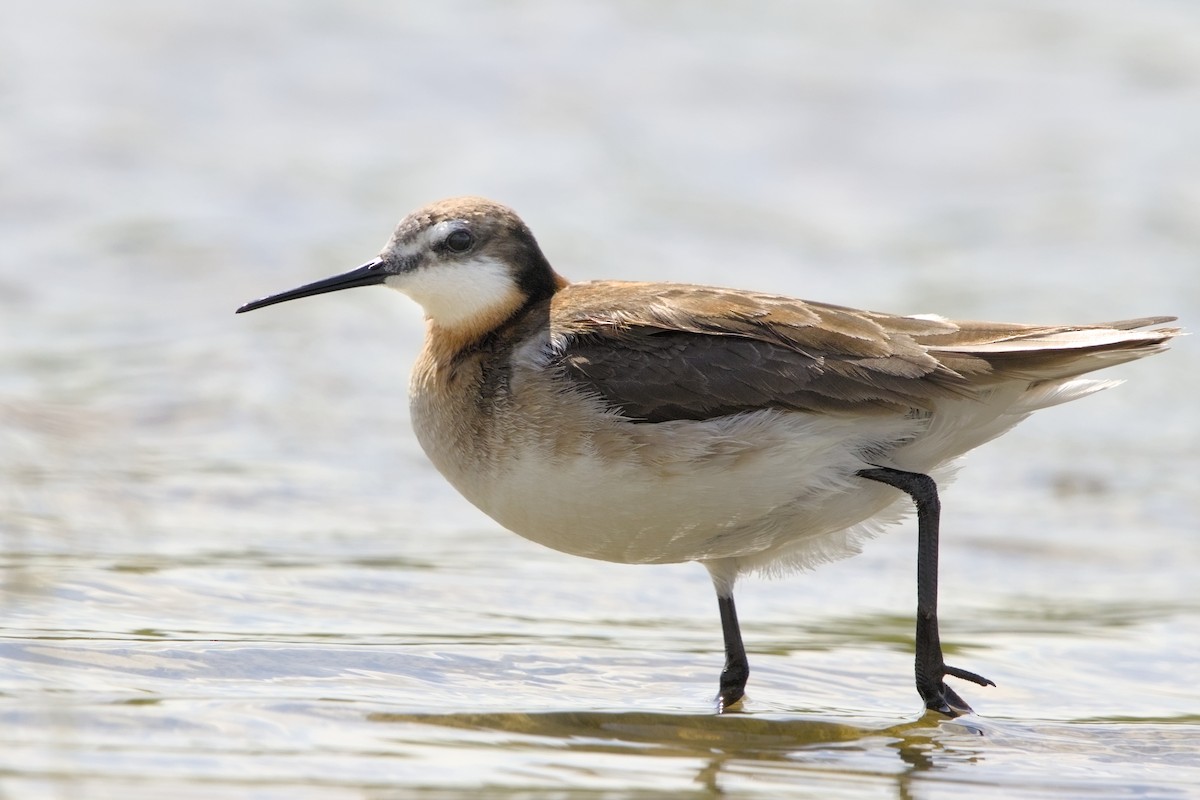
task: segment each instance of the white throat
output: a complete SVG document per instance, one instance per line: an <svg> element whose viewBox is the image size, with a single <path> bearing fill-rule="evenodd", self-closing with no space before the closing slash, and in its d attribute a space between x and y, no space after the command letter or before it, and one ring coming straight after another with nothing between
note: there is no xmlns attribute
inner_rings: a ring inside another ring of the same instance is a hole
<svg viewBox="0 0 1200 800"><path fill-rule="evenodd" d="M512 310L520 301L519 291L508 265L492 257L481 255L471 259L453 263L435 263L420 267L412 272L389 276L384 284L403 293L422 306L426 317L438 326L452 328L474 325Z"/></svg>

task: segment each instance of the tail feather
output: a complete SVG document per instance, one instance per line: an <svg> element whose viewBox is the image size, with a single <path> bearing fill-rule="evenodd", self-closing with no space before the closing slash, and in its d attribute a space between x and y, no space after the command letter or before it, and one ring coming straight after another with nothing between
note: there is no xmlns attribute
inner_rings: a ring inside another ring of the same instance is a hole
<svg viewBox="0 0 1200 800"><path fill-rule="evenodd" d="M1121 330L1130 330L1148 327L1152 325L1159 325L1176 321L1178 317L1172 316L1156 316L1154 317L1146 317L1128 320L1095 323L1084 327L1107 328L1111 328ZM1180 329L1176 328L1168 330L1178 333Z"/></svg>
<svg viewBox="0 0 1200 800"><path fill-rule="evenodd" d="M1122 380L1104 379L1082 379L1078 378L1061 381L1052 381L1032 385L1014 404L1006 413L1023 417L1032 412L1064 403L1122 384Z"/></svg>
<svg viewBox="0 0 1200 800"><path fill-rule="evenodd" d="M928 352L947 366L963 373L984 374L992 381L1027 380L1034 382L1063 380L1160 352L1168 347L1169 340L1183 332L1178 328L1157 328L1145 331L1138 328L1173 321L1173 317L1152 317L1109 323L1102 326L1044 327L1010 331L1008 335L983 337L951 344L929 344Z"/></svg>
<svg viewBox="0 0 1200 800"><path fill-rule="evenodd" d="M1170 317L1153 317L1091 326L1028 327L1001 331L1001 326L989 323L966 323L956 343L927 344L928 352L949 368L968 375L979 391L973 398L952 398L941 401L930 416L927 431L893 453L898 467L925 471L956 457L1005 432L1035 411L1074 400L1116 385L1122 381L1080 378L1087 373L1166 350L1169 340L1182 332L1176 328L1139 329L1174 320Z"/></svg>

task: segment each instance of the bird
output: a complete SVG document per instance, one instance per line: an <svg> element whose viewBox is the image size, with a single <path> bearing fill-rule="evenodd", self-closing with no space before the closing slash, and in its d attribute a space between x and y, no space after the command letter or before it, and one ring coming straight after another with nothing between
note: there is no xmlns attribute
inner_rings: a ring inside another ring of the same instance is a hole
<svg viewBox="0 0 1200 800"><path fill-rule="evenodd" d="M247 303L236 313L352 287L382 285L402 292L423 308L426 327L422 350L412 369L409 388L412 429L429 460L458 492L503 527L532 541L575 556L629 564L701 563L708 571L717 597L725 657L715 701L718 714L736 709L745 696L749 664L734 601L734 586L745 573L779 574L851 556L883 529L916 510L918 533L914 679L925 708L953 718L973 711L944 678L953 677L986 687L994 682L944 661L937 622L940 484L950 479L958 457L1003 433L1036 411L1119 384L1082 375L1162 351L1180 331L1168 315L1086 325L957 321L938 315L895 315L753 291L681 283L617 281L570 282L554 270L526 223L510 208L481 197L457 197L429 204L404 217L379 255L356 269Z"/></svg>

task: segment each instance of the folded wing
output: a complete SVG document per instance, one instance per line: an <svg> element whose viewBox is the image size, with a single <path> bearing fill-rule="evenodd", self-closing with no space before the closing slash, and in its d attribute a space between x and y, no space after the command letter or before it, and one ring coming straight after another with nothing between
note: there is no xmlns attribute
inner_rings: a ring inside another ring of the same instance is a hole
<svg viewBox="0 0 1200 800"><path fill-rule="evenodd" d="M553 360L578 384L630 418L648 422L703 419L768 408L825 413L906 413L913 410L933 410L939 398L971 396L1004 381L1053 382L1159 351L1178 329L1137 330L1173 320L1168 316L1089 325L1042 326L984 322L959 322L933 316L896 316L769 295L689 285L599 282L571 285L562 290L551 309Z"/></svg>

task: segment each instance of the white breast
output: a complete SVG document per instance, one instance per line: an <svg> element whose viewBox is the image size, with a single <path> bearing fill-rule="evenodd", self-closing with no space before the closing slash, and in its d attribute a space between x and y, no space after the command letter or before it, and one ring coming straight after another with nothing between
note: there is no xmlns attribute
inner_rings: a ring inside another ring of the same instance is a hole
<svg viewBox="0 0 1200 800"><path fill-rule="evenodd" d="M481 408L477 398L413 387L413 422L422 445L435 465L466 498L513 533L569 554L625 563L727 562L735 573L755 568L774 571L837 559L856 553L862 541L908 512L912 503L893 488L855 476L863 468L876 464L927 473L944 482L950 477L947 462L1007 430L1035 409L1094 389L1087 381L1064 381L1065 389L1030 391L1025 383L1001 385L972 399L944 401L934 414L841 416L767 410L709 420L639 424L604 411L597 400L567 389L531 355L542 348L535 342L516 356L509 394L495 407Z"/></svg>
<svg viewBox="0 0 1200 800"><path fill-rule="evenodd" d="M464 447L461 427L445 418L457 412L443 404L414 401L414 424L430 458L465 497L505 527L533 541L575 555L626 563L660 563L738 558L765 565L780 559L808 564L854 553L854 535L834 536L893 503L896 493L853 476L869 463L863 453L888 451L921 432L924 420L882 416L857 420L768 410L712 420L640 424L600 412L598 403L581 397L525 390L486 435Z"/></svg>

